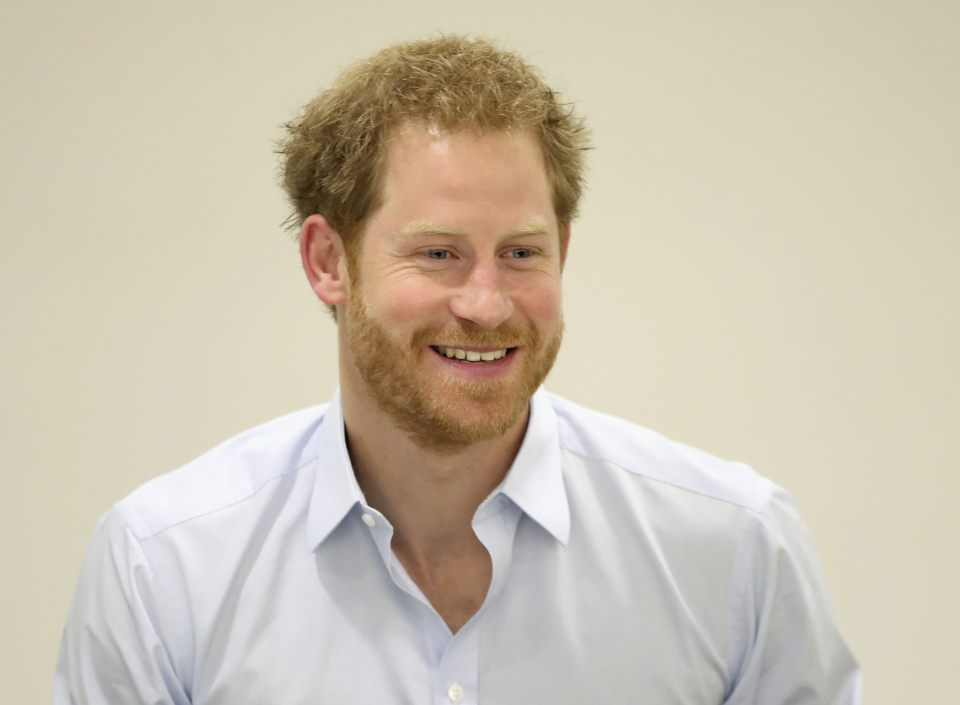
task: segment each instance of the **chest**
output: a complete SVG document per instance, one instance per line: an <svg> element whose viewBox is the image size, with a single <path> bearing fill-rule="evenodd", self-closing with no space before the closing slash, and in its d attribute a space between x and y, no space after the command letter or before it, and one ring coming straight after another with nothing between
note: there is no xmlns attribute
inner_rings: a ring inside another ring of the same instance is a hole
<svg viewBox="0 0 960 705"><path fill-rule="evenodd" d="M416 585L453 634L457 633L482 606L488 593L492 576L492 559L479 540L459 550L418 560L401 549L395 549L395 554L409 577Z"/></svg>
<svg viewBox="0 0 960 705"><path fill-rule="evenodd" d="M713 705L720 702L727 684L723 654L726 633L718 633L658 577L641 565L622 566L623 556L574 553L537 534L526 537L522 528L510 561L489 568L490 597L485 601L469 571L484 576L483 565L450 562L449 585L464 587L460 603L430 598L430 583L424 579L426 602L417 598L418 586L407 572L391 574L369 542L335 539L303 562L287 561L282 567L254 562L243 581L222 596L220 611L196 633L197 666L193 694L195 705L250 705L267 702L302 705L384 702L447 705L462 692L462 702L497 704L548 702L562 705L601 702ZM461 620L458 630L447 628Z"/></svg>

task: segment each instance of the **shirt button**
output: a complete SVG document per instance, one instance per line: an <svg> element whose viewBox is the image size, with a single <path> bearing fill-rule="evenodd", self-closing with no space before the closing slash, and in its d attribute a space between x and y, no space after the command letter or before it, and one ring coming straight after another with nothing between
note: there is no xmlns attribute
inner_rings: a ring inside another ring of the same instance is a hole
<svg viewBox="0 0 960 705"><path fill-rule="evenodd" d="M365 512L362 516L362 520L367 526L371 528L375 526L376 522L375 518L371 515Z"/></svg>
<svg viewBox="0 0 960 705"><path fill-rule="evenodd" d="M456 703L461 702L464 696L464 690L459 684L455 683L449 687L448 692L448 696L451 702Z"/></svg>

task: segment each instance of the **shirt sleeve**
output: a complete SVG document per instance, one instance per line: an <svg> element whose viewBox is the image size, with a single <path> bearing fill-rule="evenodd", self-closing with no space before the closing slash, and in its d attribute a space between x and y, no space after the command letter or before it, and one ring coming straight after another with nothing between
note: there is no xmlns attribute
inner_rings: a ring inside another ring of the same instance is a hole
<svg viewBox="0 0 960 705"><path fill-rule="evenodd" d="M743 586L742 599L733 614L735 622L742 626L734 629L742 656L732 690L725 705L859 705L861 701L861 681L858 666L838 630L808 534L789 495L778 488L773 493L765 515L758 517L749 557L750 573Z"/></svg>
<svg viewBox="0 0 960 705"><path fill-rule="evenodd" d="M161 635L164 631L164 605L155 575L139 542L114 509L101 519L87 552L63 633L55 675L53 705L189 705L190 699L179 679L169 649Z"/></svg>

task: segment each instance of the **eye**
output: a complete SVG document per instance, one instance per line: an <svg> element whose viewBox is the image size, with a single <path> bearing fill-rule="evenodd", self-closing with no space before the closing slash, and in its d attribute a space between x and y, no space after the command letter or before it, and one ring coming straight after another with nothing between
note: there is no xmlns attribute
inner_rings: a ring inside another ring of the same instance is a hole
<svg viewBox="0 0 960 705"><path fill-rule="evenodd" d="M515 259L524 259L532 257L534 253L531 248L518 247L510 250L509 252L509 256Z"/></svg>
<svg viewBox="0 0 960 705"><path fill-rule="evenodd" d="M430 249L425 252L426 258L437 261L441 261L449 258L450 254L449 250L439 249Z"/></svg>

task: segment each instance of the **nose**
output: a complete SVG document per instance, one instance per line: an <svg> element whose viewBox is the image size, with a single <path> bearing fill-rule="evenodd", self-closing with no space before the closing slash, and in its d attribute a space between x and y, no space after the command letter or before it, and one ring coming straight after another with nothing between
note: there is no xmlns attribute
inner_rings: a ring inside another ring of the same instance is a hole
<svg viewBox="0 0 960 705"><path fill-rule="evenodd" d="M476 263L470 271L467 279L458 289L450 302L450 310L458 318L469 321L482 329L495 329L511 317L514 310L513 301L504 288L503 275L495 261Z"/></svg>

